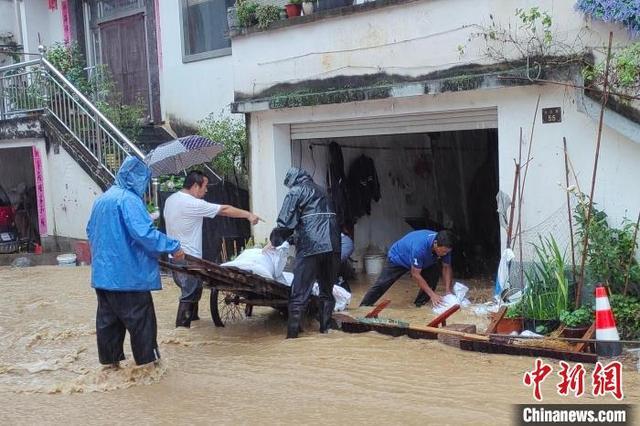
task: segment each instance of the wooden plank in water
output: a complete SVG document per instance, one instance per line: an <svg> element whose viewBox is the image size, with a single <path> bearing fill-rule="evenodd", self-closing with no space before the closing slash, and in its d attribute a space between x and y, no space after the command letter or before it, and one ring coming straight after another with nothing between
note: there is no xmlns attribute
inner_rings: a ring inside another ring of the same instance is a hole
<svg viewBox="0 0 640 426"><path fill-rule="evenodd" d="M487 353L513 355L550 358L567 361L589 363L595 363L598 359L596 354L591 354L580 352L562 351L546 348L539 348L527 346L520 346L495 342L467 340L464 339L460 341L460 349L468 351Z"/></svg>
<svg viewBox="0 0 640 426"><path fill-rule="evenodd" d="M460 305L456 304L435 318L430 322L428 324L429 327L437 327L441 325L446 325L446 319L456 312L460 309Z"/></svg>
<svg viewBox="0 0 640 426"><path fill-rule="evenodd" d="M488 335L491 334L495 333L498 325L506 313L508 308L507 306L502 306L496 314L492 321L487 328L484 334Z"/></svg>

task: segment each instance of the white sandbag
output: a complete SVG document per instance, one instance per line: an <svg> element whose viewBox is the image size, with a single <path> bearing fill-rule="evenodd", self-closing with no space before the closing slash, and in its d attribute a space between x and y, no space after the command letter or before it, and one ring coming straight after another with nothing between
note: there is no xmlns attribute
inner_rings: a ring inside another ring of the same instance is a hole
<svg viewBox="0 0 640 426"><path fill-rule="evenodd" d="M337 285L334 285L332 292L336 302L334 309L334 311L342 311L346 309L349 304L351 300L351 294L343 288ZM283 272L282 277L283 275L284 282L283 283L290 287L292 283L293 279L293 273L287 272ZM312 293L315 296L319 296L319 286L316 281L313 286Z"/></svg>
<svg viewBox="0 0 640 426"><path fill-rule="evenodd" d="M274 278L274 265L272 259L264 254L263 254L262 249L256 248L252 249L246 249L238 255L238 257L232 261L221 264L222 267L230 266L259 275L265 278L272 279Z"/></svg>
<svg viewBox="0 0 640 426"><path fill-rule="evenodd" d="M279 247L265 250L258 248L246 249L239 254L237 258L232 261L224 263L220 266L230 266L259 275L265 278L272 279L277 279L281 277L287 258L289 248L289 244L285 242Z"/></svg>
<svg viewBox="0 0 640 426"><path fill-rule="evenodd" d="M334 284L333 291L333 295L335 299L335 303L334 312L344 311L348 306L351 300L351 293L350 293L342 287Z"/></svg>
<svg viewBox="0 0 640 426"><path fill-rule="evenodd" d="M445 295L442 299L441 304L437 305L432 308L433 312L437 315L439 315L443 313L447 310L455 305L459 304L458 298L454 294L449 294Z"/></svg>

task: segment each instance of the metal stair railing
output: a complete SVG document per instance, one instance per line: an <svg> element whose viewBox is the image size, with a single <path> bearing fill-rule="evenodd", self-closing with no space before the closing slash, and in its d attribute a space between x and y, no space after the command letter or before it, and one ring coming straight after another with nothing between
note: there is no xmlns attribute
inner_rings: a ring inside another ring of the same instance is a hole
<svg viewBox="0 0 640 426"><path fill-rule="evenodd" d="M0 120L14 118L37 112L48 114L77 141L113 179L126 156L131 155L144 159L144 153L105 116L85 95L45 58L37 60L27 61L7 66L0 67ZM150 186L148 196L156 202L155 191ZM154 189L158 184L154 182Z"/></svg>

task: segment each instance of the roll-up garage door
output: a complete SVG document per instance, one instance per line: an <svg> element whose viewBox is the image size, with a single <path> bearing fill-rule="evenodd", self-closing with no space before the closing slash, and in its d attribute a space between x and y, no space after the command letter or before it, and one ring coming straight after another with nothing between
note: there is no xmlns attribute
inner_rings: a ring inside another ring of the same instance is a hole
<svg viewBox="0 0 640 426"><path fill-rule="evenodd" d="M320 122L297 123L291 124L291 139L307 139L341 137L435 132L498 128L497 107L457 110L389 116L382 116Z"/></svg>

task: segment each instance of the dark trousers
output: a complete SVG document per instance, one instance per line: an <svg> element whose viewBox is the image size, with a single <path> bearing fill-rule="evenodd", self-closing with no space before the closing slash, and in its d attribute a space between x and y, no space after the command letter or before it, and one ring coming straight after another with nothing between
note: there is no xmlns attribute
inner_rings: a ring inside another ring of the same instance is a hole
<svg viewBox="0 0 640 426"><path fill-rule="evenodd" d="M335 300L333 296L333 285L336 283L340 259L339 254L331 253L322 253L309 256L296 258L293 272L294 276L291 288L288 306L290 312L304 312L306 305L310 298L313 287L313 283L317 280L319 285L319 297L321 305L330 304L335 304Z"/></svg>
<svg viewBox="0 0 640 426"><path fill-rule="evenodd" d="M172 270L172 276L175 283L181 290L181 296L180 301L183 302L197 303L201 298L203 289L202 284L202 280L191 275L178 272ZM179 265L185 265L186 261L178 261L171 259L171 263Z"/></svg>
<svg viewBox="0 0 640 426"><path fill-rule="evenodd" d="M98 304L96 318L96 329L99 360L101 364L113 364L125 359L123 348L126 330L130 335L130 341L134 358L137 365L146 364L158 360L160 356L157 343L157 325L153 301L151 292L124 292L96 289Z"/></svg>
<svg viewBox="0 0 640 426"><path fill-rule="evenodd" d="M368 289L361 302L360 306L371 306L375 304L392 285L406 273L409 272L409 269L395 264L387 260L381 273L374 284ZM438 262L428 268L422 269L421 274L431 289L435 290L437 286L441 273L441 264ZM428 302L430 298L421 288L415 299L414 303L419 306Z"/></svg>

